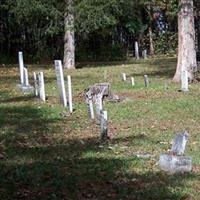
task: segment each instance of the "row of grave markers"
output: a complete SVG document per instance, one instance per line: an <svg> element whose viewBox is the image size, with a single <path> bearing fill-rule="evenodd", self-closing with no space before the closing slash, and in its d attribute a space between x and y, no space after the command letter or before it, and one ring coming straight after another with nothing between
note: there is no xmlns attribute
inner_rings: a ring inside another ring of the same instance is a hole
<svg viewBox="0 0 200 200"><path fill-rule="evenodd" d="M20 52L18 54L19 61L20 75L20 84L19 86L21 90L25 93L27 92L30 93L34 92L35 97L39 97L42 101L46 101L45 88L44 73L42 72L38 72L40 73L33 72L33 76L34 86L33 88L29 83L28 74L28 70L25 66L24 68L23 54L24 53ZM55 63L55 67L57 83L59 90L60 99L64 107L68 107L69 105L69 110L71 114L73 111L72 97L72 93L71 76L69 75L67 76L68 88L68 100L67 97L65 87L63 70L62 67L62 62L59 60L55 60L54 63Z"/></svg>
<svg viewBox="0 0 200 200"><path fill-rule="evenodd" d="M186 92L190 91L189 90L188 85L189 87L188 78L188 72L186 71L182 71L181 76L181 91ZM144 75L144 81L145 87L149 87L149 83L150 85L148 75ZM121 73L122 81L125 81L123 82L127 81L127 77L125 73ZM130 77L131 79L131 85L133 86L135 85L135 81L134 77ZM167 83L165 81L164 85L165 91L167 87Z"/></svg>

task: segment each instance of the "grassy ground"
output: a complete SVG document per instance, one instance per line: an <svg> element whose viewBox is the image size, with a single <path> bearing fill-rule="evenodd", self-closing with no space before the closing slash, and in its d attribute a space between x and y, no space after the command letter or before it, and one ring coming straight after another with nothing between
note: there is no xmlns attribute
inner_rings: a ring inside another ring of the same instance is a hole
<svg viewBox="0 0 200 200"><path fill-rule="evenodd" d="M96 65L74 71L65 71L65 75L71 74L72 78L75 112L71 115L59 105L59 99L56 84L54 66L29 66L29 75L34 71L44 70L48 101L43 103L29 95L24 95L16 90L16 86L19 81L18 67L8 66L0 68L0 181L0 200L24 199L31 200L56 200L60 199L95 200L109 199L152 200L181 200L200 199L200 116L200 88L198 84L190 85L190 92L186 94L176 91L181 87L171 82L175 69L176 59L167 58L126 63L124 67L120 64ZM109 133L114 138L106 143L99 142L99 127L88 119L86 106L83 99L83 90L93 83L108 81L112 84L113 92L127 99L123 102L116 104L108 102L104 105L108 111L109 119ZM171 142L175 132L185 130L189 131L191 136L187 148L187 155L192 156L194 165L192 173L188 174L171 175L161 171L158 165L159 153L168 151L171 146ZM121 82L120 75L124 71L129 78L134 75L136 84L133 88L129 80L125 83ZM145 159L139 159L133 154L145 152L153 154L153 158ZM150 86L147 90L144 86L143 75L148 73L150 81ZM169 89L164 91L164 82L168 83Z"/></svg>

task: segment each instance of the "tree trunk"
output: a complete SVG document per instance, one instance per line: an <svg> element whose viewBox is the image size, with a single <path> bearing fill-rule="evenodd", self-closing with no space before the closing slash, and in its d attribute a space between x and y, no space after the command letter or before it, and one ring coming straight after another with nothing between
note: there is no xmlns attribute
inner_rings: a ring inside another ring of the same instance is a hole
<svg viewBox="0 0 200 200"><path fill-rule="evenodd" d="M176 72L173 79L174 82L180 82L181 80L181 74L184 70L188 72L188 77L190 82L195 79L194 78L194 74L197 70L196 52L195 47L195 36L194 21L193 0L179 0L180 12L179 10L178 17L178 59Z"/></svg>
<svg viewBox="0 0 200 200"><path fill-rule="evenodd" d="M74 31L74 15L73 4L73 0L66 0L66 9L64 17L65 32L64 41L64 57L63 61L64 65L64 68L71 69L75 69L75 45L74 38L75 40Z"/></svg>
<svg viewBox="0 0 200 200"><path fill-rule="evenodd" d="M150 46L150 50L149 54L152 55L156 54L155 53L153 41L153 36L152 29L153 28L149 27L149 36Z"/></svg>

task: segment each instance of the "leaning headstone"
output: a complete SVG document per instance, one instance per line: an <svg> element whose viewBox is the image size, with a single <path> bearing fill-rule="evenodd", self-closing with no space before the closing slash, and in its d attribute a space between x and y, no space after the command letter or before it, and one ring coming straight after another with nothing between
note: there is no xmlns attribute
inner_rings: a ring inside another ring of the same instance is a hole
<svg viewBox="0 0 200 200"><path fill-rule="evenodd" d="M147 50L143 50L142 53L143 58L146 59L147 59Z"/></svg>
<svg viewBox="0 0 200 200"><path fill-rule="evenodd" d="M67 107L67 102L66 93L64 81L64 77L63 73L62 62L60 60L56 60L54 61L55 63L55 67L57 82L58 90L59 88L60 99L64 107Z"/></svg>
<svg viewBox="0 0 200 200"><path fill-rule="evenodd" d="M183 155L185 151L186 145L189 138L189 133L188 135L187 131L182 132L184 133L180 133L176 134L175 138L174 138L171 150L172 153L176 155Z"/></svg>
<svg viewBox="0 0 200 200"><path fill-rule="evenodd" d="M103 140L108 138L108 118L107 111L103 111L102 109L101 114L100 124L101 132L101 139Z"/></svg>
<svg viewBox="0 0 200 200"><path fill-rule="evenodd" d="M39 87L38 84L37 74L34 72L33 73L34 88L34 95L37 97L39 93L38 90Z"/></svg>
<svg viewBox="0 0 200 200"><path fill-rule="evenodd" d="M162 170L172 173L185 172L190 172L192 169L192 158L184 155L185 150L187 141L188 141L189 135L185 130L183 133L180 133L176 134L175 138L174 138L172 146L170 153L163 153L160 155L159 164Z"/></svg>
<svg viewBox="0 0 200 200"><path fill-rule="evenodd" d="M88 87L89 88L85 89L85 94L84 94L86 102L87 104L89 100L91 97L94 103L96 100L96 95L100 94L102 95L102 99L107 98L112 98L111 85L110 83L99 83Z"/></svg>
<svg viewBox="0 0 200 200"><path fill-rule="evenodd" d="M122 81L126 81L126 74L124 73L121 74L122 78Z"/></svg>
<svg viewBox="0 0 200 200"><path fill-rule="evenodd" d="M39 84L39 96L42 101L45 101L46 100L45 91L44 79L44 75L43 72L41 72L38 74Z"/></svg>
<svg viewBox="0 0 200 200"><path fill-rule="evenodd" d="M135 84L135 82L134 77L131 77L131 85L134 86Z"/></svg>
<svg viewBox="0 0 200 200"><path fill-rule="evenodd" d="M149 85L149 80L147 75L144 75L144 79L145 87L148 87Z"/></svg>
<svg viewBox="0 0 200 200"><path fill-rule="evenodd" d="M186 71L182 71L181 76L181 90L184 92L188 92L189 91L188 86L188 72Z"/></svg>
<svg viewBox="0 0 200 200"><path fill-rule="evenodd" d="M139 59L139 48L137 40L135 43L135 58L138 59Z"/></svg>
<svg viewBox="0 0 200 200"><path fill-rule="evenodd" d="M69 75L67 76L68 84L68 98L69 110L71 114L73 111L72 96L72 91L71 80L71 76Z"/></svg>

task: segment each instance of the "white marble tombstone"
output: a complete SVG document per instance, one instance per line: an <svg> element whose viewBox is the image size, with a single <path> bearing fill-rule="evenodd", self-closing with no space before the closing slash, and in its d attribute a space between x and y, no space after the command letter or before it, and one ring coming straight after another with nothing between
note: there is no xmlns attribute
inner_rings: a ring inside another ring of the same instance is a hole
<svg viewBox="0 0 200 200"><path fill-rule="evenodd" d="M68 98L69 110L71 114L73 111L72 96L72 91L71 80L71 76L69 75L67 76L68 84Z"/></svg>
<svg viewBox="0 0 200 200"><path fill-rule="evenodd" d="M143 58L146 59L147 59L147 50L143 50L142 53Z"/></svg>
<svg viewBox="0 0 200 200"><path fill-rule="evenodd" d="M95 96L95 101L96 109L96 113L97 123L99 124L100 123L101 113L103 107L102 102L102 94L99 94Z"/></svg>
<svg viewBox="0 0 200 200"><path fill-rule="evenodd" d="M90 119L94 120L95 118L94 113L93 102L91 97L88 102L88 111Z"/></svg>
<svg viewBox="0 0 200 200"><path fill-rule="evenodd" d="M38 74L39 84L39 96L42 101L45 101L46 100L45 89L44 80L44 76L43 72L41 72Z"/></svg>
<svg viewBox="0 0 200 200"><path fill-rule="evenodd" d="M22 52L18 52L19 67L20 73L20 84L23 85L24 85L24 68L23 53Z"/></svg>
<svg viewBox="0 0 200 200"><path fill-rule="evenodd" d="M144 79L145 87L148 87L149 85L149 80L147 75L144 75Z"/></svg>
<svg viewBox="0 0 200 200"><path fill-rule="evenodd" d="M122 78L122 81L126 81L126 74L124 73L121 74Z"/></svg>
<svg viewBox="0 0 200 200"><path fill-rule="evenodd" d="M188 86L188 72L186 71L182 71L181 76L181 90L184 92L188 92L189 91Z"/></svg>
<svg viewBox="0 0 200 200"><path fill-rule="evenodd" d="M131 85L134 86L135 84L135 82L134 77L131 77Z"/></svg>
<svg viewBox="0 0 200 200"><path fill-rule="evenodd" d="M135 43L135 58L138 59L139 59L139 48L137 40Z"/></svg>
<svg viewBox="0 0 200 200"><path fill-rule="evenodd" d="M106 139L108 135L108 116L107 111L101 111L100 125L101 133L101 139Z"/></svg>
<svg viewBox="0 0 200 200"><path fill-rule="evenodd" d="M60 99L64 107L67 107L67 100L65 87L64 80L64 76L63 72L62 63L60 60L55 60L54 63L55 63L55 67L57 82L58 90L59 88Z"/></svg>
<svg viewBox="0 0 200 200"><path fill-rule="evenodd" d="M34 71L33 73L33 77L34 85L34 94L37 98L39 93L38 90L38 82L37 75Z"/></svg>
<svg viewBox="0 0 200 200"><path fill-rule="evenodd" d="M24 80L23 83L24 81L24 86L29 86L28 72L27 68L24 67L23 70L24 75L23 78L24 76Z"/></svg>

